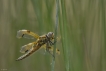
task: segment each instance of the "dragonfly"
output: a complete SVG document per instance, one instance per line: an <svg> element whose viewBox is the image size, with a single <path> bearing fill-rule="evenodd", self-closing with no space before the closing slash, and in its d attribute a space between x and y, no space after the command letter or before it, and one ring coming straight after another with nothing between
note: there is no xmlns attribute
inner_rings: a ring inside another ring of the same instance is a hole
<svg viewBox="0 0 106 71"><path fill-rule="evenodd" d="M15 60L18 61L23 60L24 59L32 54L36 51L43 47L45 50L53 56L53 46L51 46L55 44L54 39L54 33L52 32L48 32L47 34L39 36L39 35L35 33L28 30L21 30L17 31L17 38L21 38L26 37L24 38L31 36L37 40L35 41L27 44L23 46L22 45L20 52L25 54L21 56L17 59ZM56 53L59 54L60 54L59 48L58 50L56 47Z"/></svg>

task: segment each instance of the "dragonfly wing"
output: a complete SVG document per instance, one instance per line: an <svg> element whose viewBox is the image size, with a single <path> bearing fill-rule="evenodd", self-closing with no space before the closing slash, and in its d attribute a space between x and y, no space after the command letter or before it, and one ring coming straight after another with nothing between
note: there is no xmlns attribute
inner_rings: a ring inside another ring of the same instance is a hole
<svg viewBox="0 0 106 71"><path fill-rule="evenodd" d="M20 51L21 53L25 53L29 51L34 45L33 43L29 43L29 44L22 46L22 47Z"/></svg>
<svg viewBox="0 0 106 71"><path fill-rule="evenodd" d="M53 54L53 47L51 46L49 46L48 49L51 54ZM60 50L56 48L56 54L60 55L58 54L60 54ZM46 51L47 46L46 48L46 44L41 47L44 48Z"/></svg>
<svg viewBox="0 0 106 71"><path fill-rule="evenodd" d="M25 53L25 54L21 56L17 59L15 60L18 61L19 61L29 56L30 54L29 53L33 51L33 46L30 50L29 48L29 51Z"/></svg>
<svg viewBox="0 0 106 71"><path fill-rule="evenodd" d="M33 43L30 43L26 45L22 46L21 50L20 51L21 53L25 53L28 52L32 47L33 49L33 45L34 46L36 42L31 42Z"/></svg>
<svg viewBox="0 0 106 71"><path fill-rule="evenodd" d="M26 38L30 38L31 36L37 39L38 37L39 39L39 35L37 35L37 34L32 32L28 30L21 30L17 31L17 37L20 38L25 37Z"/></svg>
<svg viewBox="0 0 106 71"><path fill-rule="evenodd" d="M51 47L48 47L49 51L53 54L53 49L55 48ZM56 48L56 53L59 54L60 54L60 50Z"/></svg>

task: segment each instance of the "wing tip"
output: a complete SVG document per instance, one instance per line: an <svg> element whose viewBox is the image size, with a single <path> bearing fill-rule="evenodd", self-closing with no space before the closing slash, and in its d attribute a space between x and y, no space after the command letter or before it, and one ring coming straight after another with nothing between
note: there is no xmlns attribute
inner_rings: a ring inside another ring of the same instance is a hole
<svg viewBox="0 0 106 71"><path fill-rule="evenodd" d="M27 30L20 30L18 31L17 32L17 36L15 37L19 38L22 38Z"/></svg>

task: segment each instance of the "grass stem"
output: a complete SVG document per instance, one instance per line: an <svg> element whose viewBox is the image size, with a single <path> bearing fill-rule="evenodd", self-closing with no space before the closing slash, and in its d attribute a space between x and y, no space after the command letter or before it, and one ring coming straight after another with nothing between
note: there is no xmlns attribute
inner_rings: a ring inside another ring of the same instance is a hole
<svg viewBox="0 0 106 71"><path fill-rule="evenodd" d="M56 16L55 25L55 29L54 33L55 35L54 42L58 40L56 38L57 36L58 23L58 18L59 6L59 0L56 0ZM55 42L54 47L53 54L54 56L52 60L52 66L51 71L54 71L55 67L55 58L56 48L56 44Z"/></svg>

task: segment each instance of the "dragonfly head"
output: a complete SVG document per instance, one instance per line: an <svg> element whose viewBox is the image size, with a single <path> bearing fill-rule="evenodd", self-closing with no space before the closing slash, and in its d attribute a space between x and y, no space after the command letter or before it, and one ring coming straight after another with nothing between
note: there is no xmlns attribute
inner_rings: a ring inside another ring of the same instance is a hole
<svg viewBox="0 0 106 71"><path fill-rule="evenodd" d="M50 38L54 38L54 33L52 32L50 32L46 35Z"/></svg>

